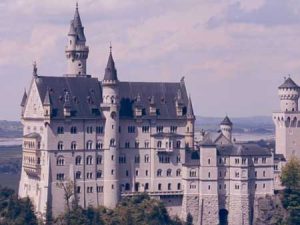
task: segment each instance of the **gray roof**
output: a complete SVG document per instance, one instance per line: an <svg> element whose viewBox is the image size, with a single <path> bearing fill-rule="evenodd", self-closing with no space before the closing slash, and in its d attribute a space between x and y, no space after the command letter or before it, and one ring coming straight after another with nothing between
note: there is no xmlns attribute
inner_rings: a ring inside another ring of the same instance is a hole
<svg viewBox="0 0 300 225"><path fill-rule="evenodd" d="M285 80L283 84L278 87L280 88L299 88L299 86L289 77L286 79Z"/></svg>
<svg viewBox="0 0 300 225"><path fill-rule="evenodd" d="M40 134L39 134L35 132L31 133L28 134L23 136L25 138L35 138L33 139L39 138L40 139L41 138Z"/></svg>
<svg viewBox="0 0 300 225"><path fill-rule="evenodd" d="M220 124L221 125L225 125L232 126L233 123L231 121L227 115Z"/></svg>
<svg viewBox="0 0 300 225"><path fill-rule="evenodd" d="M217 146L218 154L224 156L272 156L271 152L269 149L263 148L256 144L236 144L232 145L221 145Z"/></svg>
<svg viewBox="0 0 300 225"><path fill-rule="evenodd" d="M120 101L120 119L135 119L134 108L138 105L142 111L141 119L187 119L187 113L188 99L184 83L180 83L140 82L118 82ZM66 107L66 99L68 99L67 106L70 107L71 117L75 119L80 118L92 119L103 118L100 107L102 100L102 89L101 84L97 78L85 77L59 77L37 76L35 79L40 97L44 105L51 103L51 118L56 119L64 119L64 107ZM179 88L182 94L183 110L183 116L177 116L176 109L176 97ZM151 98L155 98L156 115L150 115L150 110Z"/></svg>
<svg viewBox="0 0 300 225"><path fill-rule="evenodd" d="M178 134L174 133L159 132L161 133L157 133L150 135L153 137L159 138L168 137L179 138L183 138L186 136Z"/></svg>
<svg viewBox="0 0 300 225"><path fill-rule="evenodd" d="M107 81L118 81L117 72L116 67L115 69L115 64L113 58L111 50L110 52L107 64L105 71L104 79L102 80Z"/></svg>
<svg viewBox="0 0 300 225"><path fill-rule="evenodd" d="M48 106L51 105L51 101L50 97L49 90L47 89L43 103L44 106Z"/></svg>
<svg viewBox="0 0 300 225"><path fill-rule="evenodd" d="M185 86L180 83L171 83L149 82L119 82L120 108L120 118L134 118L133 110L136 103L137 98L139 95L140 100L139 104L142 108L143 113L142 118L146 119L148 118L167 119L186 118L188 99L186 91ZM184 104L182 117L178 117L176 111L176 98L178 89L180 89L182 94L182 99ZM150 106L152 97L155 99L155 106L157 110L157 115L155 116L150 115Z"/></svg>
<svg viewBox="0 0 300 225"><path fill-rule="evenodd" d="M191 97L189 96L187 108L187 116L191 118L192 118L196 117L194 115L192 103Z"/></svg>
<svg viewBox="0 0 300 225"><path fill-rule="evenodd" d="M286 160L283 154L274 154L274 160L285 161L286 161Z"/></svg>
<svg viewBox="0 0 300 225"><path fill-rule="evenodd" d="M51 113L51 118L55 118L57 119L64 118L63 110L65 102L65 96L68 91L69 95L69 101L71 113L72 118L101 118L100 108L100 104L102 101L102 93L101 89L100 84L97 78L83 77L46 77L38 76L36 79L37 86L40 96L42 100L44 99L48 101L47 92L49 93L49 99L51 103L52 112Z"/></svg>
<svg viewBox="0 0 300 225"><path fill-rule="evenodd" d="M82 24L78 8L78 6L76 6L76 8L74 18L71 22L70 27L69 35L77 35L77 40L85 42L86 40L84 33L84 26L83 28Z"/></svg>
<svg viewBox="0 0 300 225"><path fill-rule="evenodd" d="M22 98L20 106L24 107L26 103L27 99L27 95L26 90L25 90Z"/></svg>

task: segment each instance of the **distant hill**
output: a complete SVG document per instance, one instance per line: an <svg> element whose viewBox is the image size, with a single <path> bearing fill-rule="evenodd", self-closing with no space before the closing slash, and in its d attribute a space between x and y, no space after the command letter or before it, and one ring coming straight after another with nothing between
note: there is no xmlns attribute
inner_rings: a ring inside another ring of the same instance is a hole
<svg viewBox="0 0 300 225"><path fill-rule="evenodd" d="M253 117L240 117L230 118L233 123L233 132L238 133L273 133L275 128L271 116L255 116ZM219 125L223 118L219 117L205 117L197 116L196 119L196 130L204 129L205 130L211 131L215 131L219 130Z"/></svg>
<svg viewBox="0 0 300 225"><path fill-rule="evenodd" d="M17 121L12 121L0 120L0 137L11 138L18 137L22 137L22 126L21 122Z"/></svg>
<svg viewBox="0 0 300 225"><path fill-rule="evenodd" d="M237 133L270 133L274 132L274 125L271 117L265 116L255 116L253 117L242 117L230 118L234 125L234 132ZM7 137L11 138L16 137L22 137L22 126L21 122L17 121L12 121L0 120L0 137ZM196 116L196 130L204 129L210 131L216 131L219 129L219 125L223 118L219 117L206 117Z"/></svg>

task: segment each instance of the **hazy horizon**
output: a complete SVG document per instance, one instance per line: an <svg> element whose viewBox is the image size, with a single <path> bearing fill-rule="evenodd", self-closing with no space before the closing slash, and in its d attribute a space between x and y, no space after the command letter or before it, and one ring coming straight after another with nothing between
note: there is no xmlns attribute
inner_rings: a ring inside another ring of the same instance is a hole
<svg viewBox="0 0 300 225"><path fill-rule="evenodd" d="M101 80L103 75L108 56L110 40L113 47L113 53L120 81L156 81L177 82L184 76L188 91L192 96L195 114L207 117L223 117L227 114L231 117L270 116L273 111L279 110L279 99L277 95L277 88L283 81L283 77L289 74L300 85L300 1L290 0L261 0L243 1L235 0L217 1L181 0L147 1L88 0L79 2L79 8L90 52L88 60L88 73ZM60 76L66 72L66 61L64 52L70 21L73 17L76 1L72 0L61 1L55 0L1 0L0 5L0 36L0 69L1 73L0 92L0 100L1 104L0 119L9 120L20 120L20 103L24 88L28 89L32 75L32 62L37 61L39 75L47 75Z"/></svg>

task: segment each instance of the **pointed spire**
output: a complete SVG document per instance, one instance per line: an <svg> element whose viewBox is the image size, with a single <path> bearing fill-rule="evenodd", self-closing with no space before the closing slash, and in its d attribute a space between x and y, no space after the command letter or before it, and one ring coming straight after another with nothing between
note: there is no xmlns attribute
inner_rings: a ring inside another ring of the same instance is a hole
<svg viewBox="0 0 300 225"><path fill-rule="evenodd" d="M27 99L27 93L25 88L24 92L20 106L21 105L23 108L25 106Z"/></svg>
<svg viewBox="0 0 300 225"><path fill-rule="evenodd" d="M195 118L194 114L193 109L192 103L191 96L189 96L187 108L187 113L186 114L188 118Z"/></svg>
<svg viewBox="0 0 300 225"><path fill-rule="evenodd" d="M84 33L84 26L83 28L81 20L78 7L78 3L76 3L76 7L74 17L75 18L71 21L69 35L77 35L77 39L80 41L84 41L85 43L86 39Z"/></svg>
<svg viewBox="0 0 300 225"><path fill-rule="evenodd" d="M221 125L223 125L232 126L233 124L227 115L226 116L220 124Z"/></svg>
<svg viewBox="0 0 300 225"><path fill-rule="evenodd" d="M34 61L33 66L33 76L36 77L37 75L37 66L36 61Z"/></svg>
<svg viewBox="0 0 300 225"><path fill-rule="evenodd" d="M110 52L106 68L105 70L104 81L118 81L117 72L116 67L115 69L115 65L112 54L112 47L110 43Z"/></svg>
<svg viewBox="0 0 300 225"><path fill-rule="evenodd" d="M50 106L51 104L51 100L49 90L47 89L43 103L44 106Z"/></svg>

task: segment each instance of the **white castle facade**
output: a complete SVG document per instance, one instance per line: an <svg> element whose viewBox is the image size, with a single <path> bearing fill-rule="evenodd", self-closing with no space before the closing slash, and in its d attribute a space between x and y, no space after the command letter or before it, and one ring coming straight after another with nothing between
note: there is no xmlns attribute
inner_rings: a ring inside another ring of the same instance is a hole
<svg viewBox="0 0 300 225"><path fill-rule="evenodd" d="M111 208L115 207L122 197L144 192L164 202L169 212L183 219L191 212L195 224L208 225L216 224L245 225L252 224L255 217L255 206L258 198L273 194L275 189L280 188L278 176L284 160L292 154L297 154L295 146L299 145L298 106L298 86L291 87L287 85L280 88L281 104L281 113L275 113L277 155L269 149L254 144L234 142L232 136L233 125L227 116L220 124L221 134L213 139L205 134L200 142L194 142L195 118L191 100L188 96L184 80L177 83L167 83L127 82L119 81L111 50L109 56L103 79L101 81L87 74L87 60L89 51L77 7L75 15L71 23L66 51L68 70L66 75L57 77L39 76L35 66L28 94L25 92L22 101L22 122L24 126L22 171L19 188L19 197L30 197L39 216L45 217L47 208L52 210L54 216L62 213L65 207L64 190L57 184L72 183L80 205L84 207L91 205L96 207L102 205Z"/></svg>

